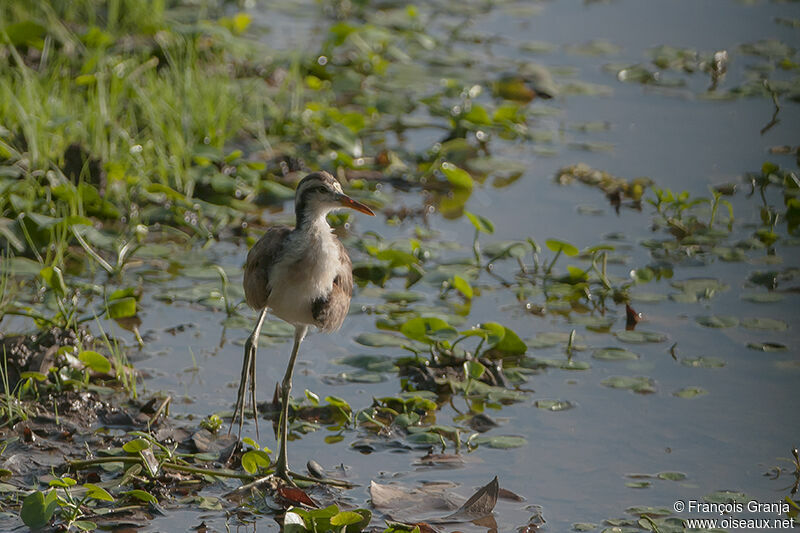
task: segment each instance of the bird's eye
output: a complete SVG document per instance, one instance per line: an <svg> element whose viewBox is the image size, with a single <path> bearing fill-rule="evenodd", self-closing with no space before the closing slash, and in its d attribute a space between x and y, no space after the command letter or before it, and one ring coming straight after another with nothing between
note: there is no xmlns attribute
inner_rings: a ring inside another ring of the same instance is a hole
<svg viewBox="0 0 800 533"><path fill-rule="evenodd" d="M323 186L318 186L314 188L313 191L319 193L325 193L327 192L327 188Z"/></svg>

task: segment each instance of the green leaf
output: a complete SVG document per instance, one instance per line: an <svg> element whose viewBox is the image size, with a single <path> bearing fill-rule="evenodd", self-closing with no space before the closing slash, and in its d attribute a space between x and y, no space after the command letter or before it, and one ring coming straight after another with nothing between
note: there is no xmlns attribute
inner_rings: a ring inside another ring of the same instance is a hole
<svg viewBox="0 0 800 533"><path fill-rule="evenodd" d="M639 355L633 352L617 347L609 347L595 350L591 356L595 359L609 361L634 360L639 358Z"/></svg>
<svg viewBox="0 0 800 533"><path fill-rule="evenodd" d="M778 352L787 351L788 347L784 344L773 342L752 342L747 344L748 348L759 351L768 352Z"/></svg>
<svg viewBox="0 0 800 533"><path fill-rule="evenodd" d="M377 259L390 262L389 267L392 268L412 265L418 263L418 259L412 254L401 250L387 249L377 251L373 254Z"/></svg>
<svg viewBox="0 0 800 533"><path fill-rule="evenodd" d="M423 431L424 432L414 433L407 436L407 441L413 444L420 445L436 445L442 443L442 437L438 433Z"/></svg>
<svg viewBox="0 0 800 533"><path fill-rule="evenodd" d="M495 346L502 341L505 335L506 328L500 324L495 322L485 322L487 323L482 323L472 329L460 332L460 335L465 336L479 336L485 339L490 348Z"/></svg>
<svg viewBox="0 0 800 533"><path fill-rule="evenodd" d="M158 502L157 498L148 492L140 489L136 489L128 491L122 493L123 496L127 496L145 502L157 504Z"/></svg>
<svg viewBox="0 0 800 533"><path fill-rule="evenodd" d="M584 281L588 279L588 271L585 271L582 269L568 264L567 268L569 280L570 283L576 283L574 282Z"/></svg>
<svg viewBox="0 0 800 533"><path fill-rule="evenodd" d="M40 274L48 287L55 291L58 296L63 297L66 293L66 287L61 269L58 267L53 267L49 266L41 269Z"/></svg>
<svg viewBox="0 0 800 533"><path fill-rule="evenodd" d="M407 344L406 340L398 336L386 333L365 333L358 335L355 339L356 342L365 346L374 347L401 347Z"/></svg>
<svg viewBox="0 0 800 533"><path fill-rule="evenodd" d="M740 326L747 329L770 331L784 331L788 329L788 325L785 321L777 319L758 317L752 318L741 319Z"/></svg>
<svg viewBox="0 0 800 533"><path fill-rule="evenodd" d="M25 525L26 525L32 530L40 529L47 525L56 510L57 504L57 495L55 490L48 491L47 495L37 490L24 498L20 512L20 517Z"/></svg>
<svg viewBox="0 0 800 533"><path fill-rule="evenodd" d="M729 286L716 279L710 278L689 278L691 279L674 281L670 284L674 287L679 289L688 294L693 294L706 297L710 297L715 293L728 290Z"/></svg>
<svg viewBox="0 0 800 533"><path fill-rule="evenodd" d="M374 372L388 372L396 369L393 358L385 355L376 355L358 354L332 360L336 364L343 365L347 365L369 371Z"/></svg>
<svg viewBox="0 0 800 533"><path fill-rule="evenodd" d="M618 340L627 343L639 344L644 343L659 343L666 340L667 336L661 333L642 330L626 330L620 331L614 333Z"/></svg>
<svg viewBox="0 0 800 533"><path fill-rule="evenodd" d="M713 328L728 328L737 326L739 324L739 320L735 317L731 316L710 315L708 316L697 316L696 321L703 326Z"/></svg>
<svg viewBox="0 0 800 533"><path fill-rule="evenodd" d="M571 244L566 242L554 239L549 239L545 241L547 248L554 252L562 252L568 256L575 256L579 254L579 250Z"/></svg>
<svg viewBox="0 0 800 533"><path fill-rule="evenodd" d="M488 113L484 107L478 104L473 103L470 110L462 117L464 119L475 124L482 125L491 125L492 123Z"/></svg>
<svg viewBox="0 0 800 533"><path fill-rule="evenodd" d="M54 479L49 482L49 486L54 487L66 488L74 486L78 483L76 480L65 476L61 476L63 477Z"/></svg>
<svg viewBox="0 0 800 533"><path fill-rule="evenodd" d="M486 371L486 367L478 361L471 360L463 362L464 373L468 378L477 380L481 378Z"/></svg>
<svg viewBox="0 0 800 533"><path fill-rule="evenodd" d="M151 447L151 443L147 440L142 438L138 438L123 444L123 450L130 454L134 454Z"/></svg>
<svg viewBox="0 0 800 533"><path fill-rule="evenodd" d="M469 173L453 164L448 162L443 162L440 167L442 172L454 188L468 190L472 190L474 183L472 178Z"/></svg>
<svg viewBox="0 0 800 533"><path fill-rule="evenodd" d="M78 355L78 359L93 371L101 373L108 373L111 369L111 364L107 358L97 352L89 350L85 350Z"/></svg>
<svg viewBox="0 0 800 533"><path fill-rule="evenodd" d="M772 303L779 302L784 300L784 296L780 294L768 292L766 293L752 292L754 293L744 293L740 295L740 298L754 303Z"/></svg>
<svg viewBox="0 0 800 533"><path fill-rule="evenodd" d="M353 412L349 403L345 400L341 398L334 396L330 395L325 397L325 401L332 406L340 409L347 413Z"/></svg>
<svg viewBox="0 0 800 533"><path fill-rule="evenodd" d="M330 518L330 524L333 526L347 526L352 524L356 524L362 521L363 519L362 515L352 511L342 511Z"/></svg>
<svg viewBox="0 0 800 533"><path fill-rule="evenodd" d="M601 384L610 388L627 389L642 394L655 393L656 389L654 381L650 378L644 377L612 376L602 381Z"/></svg>
<svg viewBox="0 0 800 533"><path fill-rule="evenodd" d="M260 468L265 469L269 468L271 461L269 455L262 450L250 450L242 455L241 462L243 469L250 474L255 474Z"/></svg>
<svg viewBox="0 0 800 533"><path fill-rule="evenodd" d="M494 234L494 226L492 222L488 219L480 215L477 215L465 210L464 214L470 221L477 231L484 233L490 234Z"/></svg>
<svg viewBox="0 0 800 533"><path fill-rule="evenodd" d="M115 319L128 318L136 315L136 311L137 305L135 297L124 297L117 299L108 302L108 318Z"/></svg>
<svg viewBox="0 0 800 533"><path fill-rule="evenodd" d="M94 522L86 520L76 520L71 524L80 530L85 531L92 531L97 529L98 525Z"/></svg>
<svg viewBox="0 0 800 533"><path fill-rule="evenodd" d="M685 387L673 393L674 396L681 398L692 398L703 395L708 394L708 391L700 387L694 386L688 386L690 387Z"/></svg>
<svg viewBox="0 0 800 533"><path fill-rule="evenodd" d="M460 276L456 275L453 279L451 283L453 287L460 292L463 296L469 300L473 299L474 292L472 287L469 282Z"/></svg>
<svg viewBox="0 0 800 533"><path fill-rule="evenodd" d="M661 472L656 475L660 479L674 481L681 481L687 478L687 474L680 472Z"/></svg>
<svg viewBox="0 0 800 533"><path fill-rule="evenodd" d="M364 509L359 508L351 511L361 516L361 520L357 522L350 524L346 526L345 533L359 533L366 529L372 519L372 514L370 510ZM331 522L333 525L333 518L331 518Z"/></svg>
<svg viewBox="0 0 800 533"><path fill-rule="evenodd" d="M127 287L125 288L117 289L110 293L108 297L108 302L112 301L122 299L126 297L135 297L136 289L133 287Z"/></svg>
<svg viewBox="0 0 800 533"><path fill-rule="evenodd" d="M96 500L114 502L114 497L103 488L94 484L87 483L83 485L87 490L87 495L88 497Z"/></svg>
<svg viewBox="0 0 800 533"><path fill-rule="evenodd" d="M47 375L39 372L31 371L27 371L20 374L20 379L27 379L31 378L39 382L43 382L47 379Z"/></svg>
<svg viewBox="0 0 800 533"><path fill-rule="evenodd" d="M28 46L42 49L44 43L43 40L47 32L45 27L37 23L30 20L27 20L5 26L4 31L10 44L14 46Z"/></svg>
<svg viewBox="0 0 800 533"><path fill-rule="evenodd" d="M311 530L306 525L306 523L303 517L300 513L301 510L293 508L285 513L283 523L283 533L307 533Z"/></svg>
<svg viewBox="0 0 800 533"><path fill-rule="evenodd" d="M308 399L314 406L318 406L319 405L319 401L320 399L318 395L308 389L305 389L305 395Z"/></svg>
<svg viewBox="0 0 800 533"><path fill-rule="evenodd" d="M504 326L504 334L501 340L495 345L494 349L504 354L513 355L524 354L527 350L527 346L514 331Z"/></svg>
<svg viewBox="0 0 800 533"><path fill-rule="evenodd" d="M409 320L402 325L400 332L410 339L425 342L429 344L439 341L450 341L455 339L458 335L458 331L440 318L432 317L418 317Z"/></svg>
<svg viewBox="0 0 800 533"><path fill-rule="evenodd" d="M745 493L728 490L720 490L704 496L703 498L706 502L713 503L732 503L736 502L743 503L748 501L751 499Z"/></svg>

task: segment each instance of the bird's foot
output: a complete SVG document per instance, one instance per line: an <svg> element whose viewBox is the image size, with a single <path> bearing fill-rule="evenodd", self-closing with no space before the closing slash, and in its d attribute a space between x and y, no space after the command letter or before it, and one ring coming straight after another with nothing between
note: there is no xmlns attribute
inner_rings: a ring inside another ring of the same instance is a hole
<svg viewBox="0 0 800 533"><path fill-rule="evenodd" d="M284 465L283 467L277 465L273 475L274 477L279 479L287 485L291 487L295 487L297 486L293 480L293 478L299 475L291 471Z"/></svg>

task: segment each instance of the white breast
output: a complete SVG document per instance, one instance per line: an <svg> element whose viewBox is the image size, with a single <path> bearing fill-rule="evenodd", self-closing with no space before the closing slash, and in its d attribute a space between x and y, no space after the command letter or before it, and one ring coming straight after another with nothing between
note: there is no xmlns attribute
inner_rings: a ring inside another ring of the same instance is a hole
<svg viewBox="0 0 800 533"><path fill-rule="evenodd" d="M283 255L269 271L269 283L270 293L267 304L274 315L289 323L296 325L300 324L313 325L312 304L318 298L325 297L330 293L340 260L338 247L326 222L323 226L306 233L291 233Z"/></svg>

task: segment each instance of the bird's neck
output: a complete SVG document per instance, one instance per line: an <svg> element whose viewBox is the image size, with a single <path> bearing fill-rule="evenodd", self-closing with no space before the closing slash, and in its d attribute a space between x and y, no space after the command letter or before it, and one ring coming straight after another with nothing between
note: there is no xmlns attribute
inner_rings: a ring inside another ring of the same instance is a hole
<svg viewBox="0 0 800 533"><path fill-rule="evenodd" d="M326 217L329 210L321 210L313 211L309 210L304 212L298 212L296 216L296 224L295 231L306 235L311 239L333 239L331 228L327 221Z"/></svg>

